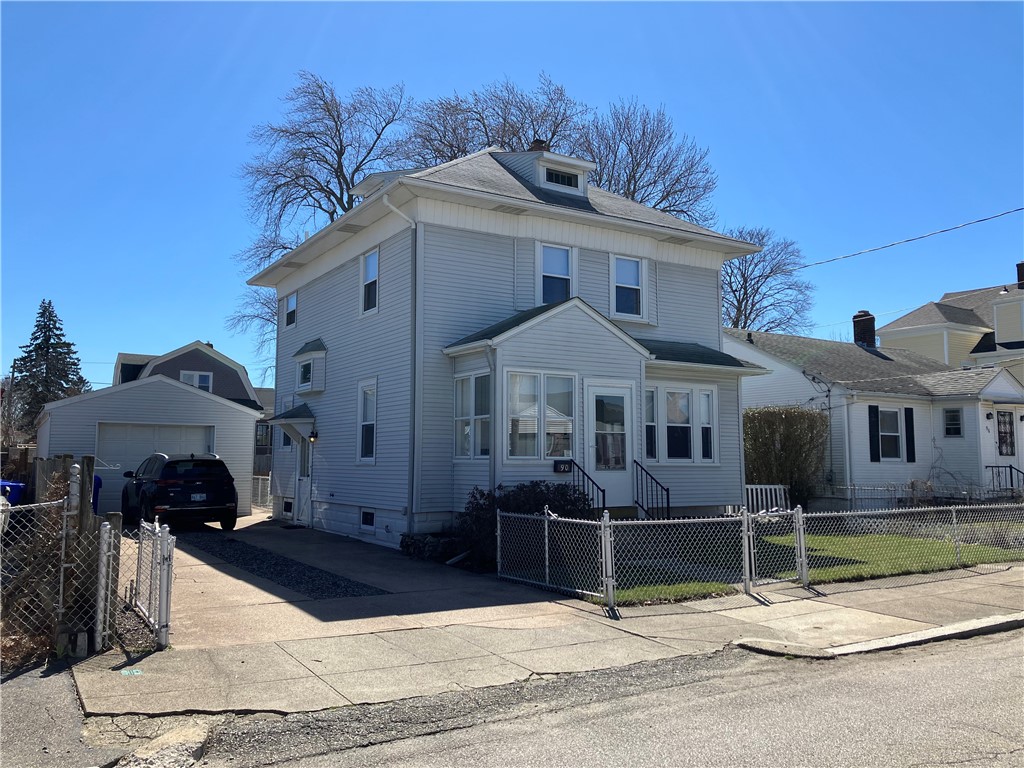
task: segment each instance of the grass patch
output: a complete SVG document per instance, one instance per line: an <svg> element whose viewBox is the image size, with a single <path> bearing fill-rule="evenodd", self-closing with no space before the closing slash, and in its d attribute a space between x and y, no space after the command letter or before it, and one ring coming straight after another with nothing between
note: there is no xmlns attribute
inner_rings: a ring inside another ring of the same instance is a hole
<svg viewBox="0 0 1024 768"><path fill-rule="evenodd" d="M961 544L957 563L956 549L952 541L892 535L867 534L863 535L806 535L810 582L818 584L845 581L853 581L917 573L928 573L983 564L1015 561L1024 557L1024 552L981 544ZM794 547L794 535L764 538L777 546ZM774 574L779 578L792 578L795 574L791 571Z"/></svg>
<svg viewBox="0 0 1024 768"><path fill-rule="evenodd" d="M632 606L680 602L733 595L738 593L731 585L718 582L681 582L677 583L640 585L624 589L616 589L616 604L620 606ZM604 597L592 596L586 599L593 604L604 604Z"/></svg>

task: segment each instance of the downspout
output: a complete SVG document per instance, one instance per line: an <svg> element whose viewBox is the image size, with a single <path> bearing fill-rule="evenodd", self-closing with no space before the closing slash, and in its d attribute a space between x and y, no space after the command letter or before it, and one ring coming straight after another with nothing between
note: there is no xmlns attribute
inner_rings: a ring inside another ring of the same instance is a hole
<svg viewBox="0 0 1024 768"><path fill-rule="evenodd" d="M493 346L487 346L486 357L491 378L491 440L490 453L488 486L492 491L495 487L496 471L496 462L498 461L497 436L499 432L496 415L498 408L497 402L498 382L496 368L496 351Z"/></svg>
<svg viewBox="0 0 1024 768"><path fill-rule="evenodd" d="M410 397L408 467L407 478L406 533L412 536L415 532L415 516L418 505L418 453L419 432L417 426L420 409L421 389L419 379L421 368L419 364L420 348L418 336L419 323L418 316L420 305L418 293L420 284L419 275L418 247L421 233L416 222L391 203L388 194L383 194L382 201L385 206L408 223L412 233L410 275L411 286L410 291Z"/></svg>

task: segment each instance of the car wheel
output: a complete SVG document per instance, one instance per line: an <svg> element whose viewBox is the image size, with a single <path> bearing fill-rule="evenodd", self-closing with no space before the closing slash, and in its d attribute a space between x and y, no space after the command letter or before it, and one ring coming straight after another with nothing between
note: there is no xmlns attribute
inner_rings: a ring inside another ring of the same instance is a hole
<svg viewBox="0 0 1024 768"><path fill-rule="evenodd" d="M220 525L223 531L232 531L235 527L237 519L237 514L230 514L220 517Z"/></svg>
<svg viewBox="0 0 1024 768"><path fill-rule="evenodd" d="M139 514L133 511L130 505L127 489L123 489L121 497L121 504L122 524L126 526L137 525L139 521Z"/></svg>

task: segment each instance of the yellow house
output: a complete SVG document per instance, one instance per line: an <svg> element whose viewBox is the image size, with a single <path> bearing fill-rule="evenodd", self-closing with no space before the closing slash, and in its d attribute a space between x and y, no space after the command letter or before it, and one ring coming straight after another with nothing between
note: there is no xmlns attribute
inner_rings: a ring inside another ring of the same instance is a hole
<svg viewBox="0 0 1024 768"><path fill-rule="evenodd" d="M907 349L929 357L952 367L995 365L1008 370L1020 381L1024 383L1024 262L1018 262L1016 282L984 288L946 293L936 302L929 302L879 329L877 334L881 347Z"/></svg>

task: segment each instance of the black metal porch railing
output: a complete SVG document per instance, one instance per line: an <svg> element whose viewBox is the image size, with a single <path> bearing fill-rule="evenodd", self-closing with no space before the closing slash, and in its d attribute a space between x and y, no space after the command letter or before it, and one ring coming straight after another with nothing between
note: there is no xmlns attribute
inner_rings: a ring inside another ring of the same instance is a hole
<svg viewBox="0 0 1024 768"><path fill-rule="evenodd" d="M644 514L648 519L669 519L671 510L670 489L662 484L638 461L634 459L635 497L635 504Z"/></svg>
<svg viewBox="0 0 1024 768"><path fill-rule="evenodd" d="M990 472L991 486L993 490L1016 489L1024 489L1024 472L1012 465L989 465L984 468Z"/></svg>
<svg viewBox="0 0 1024 768"><path fill-rule="evenodd" d="M572 466L572 483L574 487L583 491L589 497L592 509L598 509L602 510L606 507L605 500L605 489L598 485L594 479L573 459L570 459Z"/></svg>

